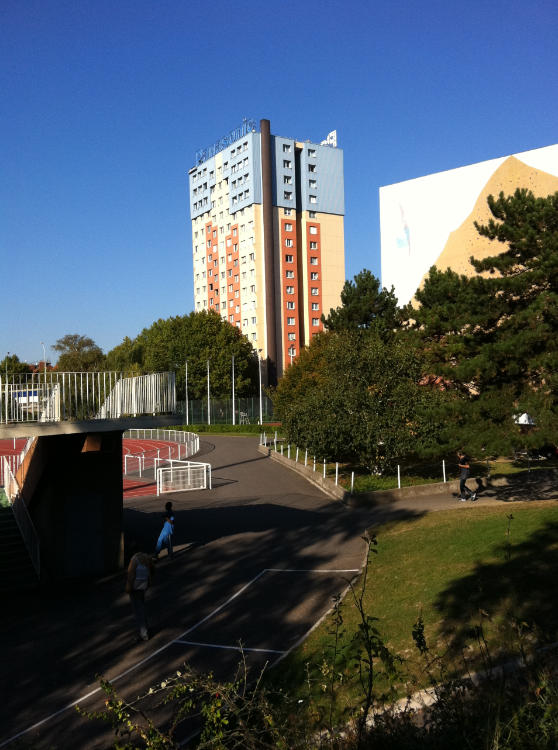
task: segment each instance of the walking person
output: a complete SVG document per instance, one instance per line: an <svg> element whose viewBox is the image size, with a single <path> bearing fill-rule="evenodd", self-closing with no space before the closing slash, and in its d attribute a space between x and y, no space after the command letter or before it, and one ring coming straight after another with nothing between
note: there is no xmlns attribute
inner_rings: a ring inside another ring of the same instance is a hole
<svg viewBox="0 0 558 750"><path fill-rule="evenodd" d="M152 582L154 571L153 565L149 556L145 553L141 551L141 546L136 540L132 545L132 556L128 569L126 588L126 593L128 593L134 614L136 625L139 633L135 638L136 641L146 641L149 639L145 606L145 594L148 587Z"/></svg>
<svg viewBox="0 0 558 750"><path fill-rule="evenodd" d="M168 558L172 560L173 554L172 537L174 530L174 516L172 510L172 502L167 502L165 506L164 521L164 525L158 540L155 553L152 559L157 560L163 546L166 546L168 551Z"/></svg>
<svg viewBox="0 0 558 750"><path fill-rule="evenodd" d="M471 501L475 501L477 497L477 493L469 490L466 484L467 479L470 474L470 467L468 458L462 451L459 455L460 485L460 501L466 502L467 500L466 493L471 500Z"/></svg>

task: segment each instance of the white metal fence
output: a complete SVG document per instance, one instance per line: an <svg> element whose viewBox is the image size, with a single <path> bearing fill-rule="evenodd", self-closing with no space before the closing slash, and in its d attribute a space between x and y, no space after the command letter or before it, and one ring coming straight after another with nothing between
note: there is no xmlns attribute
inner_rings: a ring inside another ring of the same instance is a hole
<svg viewBox="0 0 558 750"><path fill-rule="evenodd" d="M156 429L134 429L126 431L123 435L124 439L153 440L158 440L176 443L176 447L166 446L144 450L124 455L124 475L136 474L140 477L146 477L153 469L153 479L155 479L155 473L158 467L171 461L188 459L199 451L199 436L194 433L180 431Z"/></svg>
<svg viewBox="0 0 558 750"><path fill-rule="evenodd" d="M170 467L162 467L157 469L157 496L164 493L180 491L196 490L211 489L211 468L210 464L182 461L171 461Z"/></svg>
<svg viewBox="0 0 558 750"><path fill-rule="evenodd" d="M20 495L20 489L14 474L11 469L6 457L2 457L5 492L11 504L15 519L22 535L25 544L29 552L34 567L38 577L40 578L40 541L28 511L24 502ZM31 444L28 442L27 447Z"/></svg>
<svg viewBox="0 0 558 750"><path fill-rule="evenodd" d="M23 373L0 375L0 423L41 422L118 418L126 416L151 415L176 412L175 373L166 372L143 375L118 372L61 372L53 371L48 373Z"/></svg>

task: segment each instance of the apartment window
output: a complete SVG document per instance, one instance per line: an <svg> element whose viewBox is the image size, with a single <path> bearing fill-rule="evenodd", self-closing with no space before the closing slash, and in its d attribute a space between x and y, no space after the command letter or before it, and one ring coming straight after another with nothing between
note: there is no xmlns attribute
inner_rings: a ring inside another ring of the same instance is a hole
<svg viewBox="0 0 558 750"><path fill-rule="evenodd" d="M224 295L226 291L226 287L224 285L221 289L221 293Z"/></svg>
<svg viewBox="0 0 558 750"><path fill-rule="evenodd" d="M294 256L292 255L286 255L285 258L285 262L288 263L293 263Z"/></svg>
<svg viewBox="0 0 558 750"><path fill-rule="evenodd" d="M238 248L238 246L239 245L235 244L233 246L233 252L237 252Z"/></svg>
<svg viewBox="0 0 558 750"><path fill-rule="evenodd" d="M229 308L232 308L234 305L234 303L232 299L230 300L229 301Z"/></svg>
<svg viewBox="0 0 558 750"><path fill-rule="evenodd" d="M208 262L211 262L212 260L212 256L210 253L208 256Z"/></svg>
<svg viewBox="0 0 558 750"><path fill-rule="evenodd" d="M226 171L228 168L228 162L225 162L223 166L223 171Z"/></svg>
<svg viewBox="0 0 558 750"><path fill-rule="evenodd" d="M213 236L216 237L217 237L217 231L215 228L213 231Z"/></svg>
<svg viewBox="0 0 558 750"><path fill-rule="evenodd" d="M312 164L309 164L308 167L308 171L311 173L315 173L316 171L316 165Z"/></svg>
<svg viewBox="0 0 558 750"><path fill-rule="evenodd" d="M238 230L239 229L235 228L233 230L233 236L237 236Z"/></svg>
<svg viewBox="0 0 558 750"><path fill-rule="evenodd" d="M285 240L285 246L288 247L293 247L293 240L288 238L286 239Z"/></svg>
<svg viewBox="0 0 558 750"><path fill-rule="evenodd" d="M234 190L236 188L237 182L236 180L233 180L231 186Z"/></svg>
<svg viewBox="0 0 558 750"><path fill-rule="evenodd" d="M232 243L232 239L230 238L228 238L227 241L227 247L230 247Z"/></svg>
<svg viewBox="0 0 558 750"><path fill-rule="evenodd" d="M257 292L256 291L256 289L255 285L252 285L250 288L250 292L253 293Z"/></svg>
<svg viewBox="0 0 558 750"><path fill-rule="evenodd" d="M319 291L318 288L311 288L311 295L313 296L317 296L319 295Z"/></svg>
<svg viewBox="0 0 558 750"><path fill-rule="evenodd" d="M217 267L218 265L218 259L215 259L214 262L214 267Z"/></svg>
<svg viewBox="0 0 558 750"><path fill-rule="evenodd" d="M207 300L203 300L203 307L207 307Z"/></svg>
<svg viewBox="0 0 558 750"><path fill-rule="evenodd" d="M234 323L234 315L230 315L229 318L230 323Z"/></svg>
<svg viewBox="0 0 558 750"><path fill-rule="evenodd" d="M236 267L238 267L238 258L236 258L233 262L233 266Z"/></svg>
<svg viewBox="0 0 558 750"><path fill-rule="evenodd" d="M235 290L235 291L234 295L236 299L237 298L241 295L240 294L239 290ZM237 311L238 313L238 310Z"/></svg>
<svg viewBox="0 0 558 750"><path fill-rule="evenodd" d="M198 295L200 294L200 290L199 286L196 290L196 294Z"/></svg>
<svg viewBox="0 0 558 750"><path fill-rule="evenodd" d="M293 317L288 317L287 320L287 324L290 325L295 325L295 318Z"/></svg>
<svg viewBox="0 0 558 750"><path fill-rule="evenodd" d="M316 152L315 149L308 149L308 157L313 158L317 157L316 156Z"/></svg>
<svg viewBox="0 0 558 750"><path fill-rule="evenodd" d="M294 271L288 270L286 272L286 278L294 279Z"/></svg>
<svg viewBox="0 0 558 750"><path fill-rule="evenodd" d="M232 203L235 204L237 203L237 196L234 196L232 200Z"/></svg>
<svg viewBox="0 0 558 750"><path fill-rule="evenodd" d="M311 257L310 260L310 264L313 265L318 265L318 258L316 257Z"/></svg>
<svg viewBox="0 0 558 750"><path fill-rule="evenodd" d="M317 250L317 242L313 241L311 241L310 244L310 249L313 250ZM317 257L316 259L316 264L317 262Z"/></svg>
<svg viewBox="0 0 558 750"><path fill-rule="evenodd" d="M256 341L257 339L257 335L254 331L254 333L252 333L252 341Z"/></svg>
<svg viewBox="0 0 558 750"><path fill-rule="evenodd" d="M312 179L310 179L309 182L309 187L312 189L316 189L317 187L317 181Z"/></svg>
<svg viewBox="0 0 558 750"><path fill-rule="evenodd" d="M249 158L245 156L243 164L246 167L247 166L249 162Z"/></svg>
<svg viewBox="0 0 558 750"><path fill-rule="evenodd" d="M255 259L255 255L254 253L250 253L249 258L250 261L254 261Z"/></svg>
<svg viewBox="0 0 558 750"><path fill-rule="evenodd" d="M287 216L291 216L292 214L292 209L288 208L285 208L284 211L284 215Z"/></svg>
<svg viewBox="0 0 558 750"><path fill-rule="evenodd" d="M215 310L218 311L219 311L219 303L216 303L215 306Z"/></svg>
<svg viewBox="0 0 558 750"><path fill-rule="evenodd" d="M233 288L233 284L229 284L228 290L230 294L231 292L232 294Z"/></svg>
<svg viewBox="0 0 558 750"><path fill-rule="evenodd" d="M315 326L319 326L319 318L312 318L312 325Z"/></svg>
<svg viewBox="0 0 558 750"><path fill-rule="evenodd" d="M284 228L284 230L289 232L292 231L292 224L288 223L285 223Z"/></svg>
<svg viewBox="0 0 558 750"><path fill-rule="evenodd" d="M309 198L310 203L317 203L317 197L314 195L310 195Z"/></svg>
<svg viewBox="0 0 558 750"><path fill-rule="evenodd" d="M241 264L246 264L246 256L242 256L241 259Z"/></svg>
<svg viewBox="0 0 558 750"><path fill-rule="evenodd" d="M243 150L247 150L248 148L248 142L244 142L243 145Z"/></svg>
<svg viewBox="0 0 558 750"><path fill-rule="evenodd" d="M231 173L236 173L236 165L233 164L231 167Z"/></svg>
<svg viewBox="0 0 558 750"><path fill-rule="evenodd" d="M309 229L309 233L313 235L316 235L317 233L317 227L313 226L310 226Z"/></svg>
<svg viewBox="0 0 558 750"><path fill-rule="evenodd" d="M249 274L251 278L255 276L255 269L251 269Z"/></svg>
<svg viewBox="0 0 558 750"><path fill-rule="evenodd" d="M285 191L284 194L284 199L287 200L292 200L292 192L289 192Z"/></svg>
<svg viewBox="0 0 558 750"><path fill-rule="evenodd" d="M287 144L283 144L283 152L286 153L291 153L291 145Z"/></svg>
<svg viewBox="0 0 558 750"><path fill-rule="evenodd" d="M214 171L211 171L209 175L210 179L214 177Z"/></svg>
<svg viewBox="0 0 558 750"><path fill-rule="evenodd" d="M249 190L246 190L244 193L244 198L245 200L249 198Z"/></svg>
<svg viewBox="0 0 558 750"><path fill-rule="evenodd" d="M292 184L292 177L290 176L284 176L284 184L288 184L288 185Z"/></svg>
<svg viewBox="0 0 558 750"><path fill-rule="evenodd" d="M252 317L251 319L251 323L252 325L256 325L256 317Z"/></svg>
<svg viewBox="0 0 558 750"><path fill-rule="evenodd" d="M228 262L231 262L232 260L232 253L229 253L227 257Z"/></svg>
<svg viewBox="0 0 558 750"><path fill-rule="evenodd" d="M237 283L238 283L239 279L239 277L240 276L236 275L234 277L234 282Z"/></svg>
<svg viewBox="0 0 558 750"><path fill-rule="evenodd" d="M202 273L202 278L206 278L206 273L204 270Z"/></svg>
<svg viewBox="0 0 558 750"><path fill-rule="evenodd" d="M295 303L290 301L288 301L287 304L287 309L292 310L296 309L295 308Z"/></svg>
<svg viewBox="0 0 558 750"><path fill-rule="evenodd" d="M313 302L311 308L314 311L318 311L319 309L319 303L317 303Z"/></svg>
<svg viewBox="0 0 558 750"><path fill-rule="evenodd" d="M311 280L318 280L318 273L316 272L312 272L311 275Z"/></svg>
<svg viewBox="0 0 558 750"><path fill-rule="evenodd" d="M213 285L211 282L209 285L209 291L213 291Z"/></svg>
<svg viewBox="0 0 558 750"><path fill-rule="evenodd" d="M287 169L291 169L292 164L290 160L284 160L283 163L283 168Z"/></svg>
<svg viewBox="0 0 558 750"><path fill-rule="evenodd" d="M289 341L293 341L296 340L296 334L294 333L288 333L288 339Z"/></svg>
<svg viewBox="0 0 558 750"><path fill-rule="evenodd" d="M211 248L212 242L211 244L211 240L208 240L207 243L207 247L210 248Z"/></svg>
<svg viewBox="0 0 558 750"><path fill-rule="evenodd" d="M294 287L292 286L287 286L286 289L286 293L289 294L294 294Z"/></svg>
<svg viewBox="0 0 558 750"><path fill-rule="evenodd" d="M241 306L237 305L235 307L235 313L239 313L240 311L240 307ZM238 322L237 327L240 327L240 325Z"/></svg>

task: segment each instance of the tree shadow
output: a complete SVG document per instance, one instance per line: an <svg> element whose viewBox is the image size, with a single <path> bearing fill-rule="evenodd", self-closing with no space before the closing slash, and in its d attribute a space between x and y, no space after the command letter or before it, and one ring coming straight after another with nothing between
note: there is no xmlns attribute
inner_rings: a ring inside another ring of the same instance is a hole
<svg viewBox="0 0 558 750"><path fill-rule="evenodd" d="M470 574L453 581L438 597L434 605L442 617L440 632L452 649L459 649L470 634L471 626L479 623L480 611L484 610L495 625L500 621L501 635L512 620L536 628L548 636L553 636L558 628L558 611L556 604L558 593L558 522L548 522L532 533L528 539L511 545L509 561L506 542L493 546L492 553L499 558L497 562L478 563Z"/></svg>

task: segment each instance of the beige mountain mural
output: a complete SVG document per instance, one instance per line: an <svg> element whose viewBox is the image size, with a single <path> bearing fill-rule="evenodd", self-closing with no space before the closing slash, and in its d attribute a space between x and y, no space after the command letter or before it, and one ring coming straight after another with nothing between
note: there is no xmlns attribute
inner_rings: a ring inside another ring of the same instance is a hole
<svg viewBox="0 0 558 750"><path fill-rule="evenodd" d="M474 220L485 225L491 216L487 201L488 195L498 196L501 191L506 195L512 194L517 188L528 188L538 197L544 197L558 191L558 177L530 167L515 157L510 155L492 175L479 195L472 211L459 228L451 232L444 248L434 264L439 270L444 271L449 267L457 273L473 276L475 272L469 261L471 254L478 260L502 252L506 249L502 244L479 235L474 226ZM421 288L428 274L424 275L420 285Z"/></svg>

